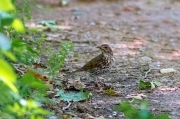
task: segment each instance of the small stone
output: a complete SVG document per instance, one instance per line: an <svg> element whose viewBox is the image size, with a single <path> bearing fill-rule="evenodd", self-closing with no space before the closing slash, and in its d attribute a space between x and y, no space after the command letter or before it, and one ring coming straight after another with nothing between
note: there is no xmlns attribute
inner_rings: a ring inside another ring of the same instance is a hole
<svg viewBox="0 0 180 119"><path fill-rule="evenodd" d="M101 26L102 27L106 25L107 23L104 21L97 21L97 24Z"/></svg>
<svg viewBox="0 0 180 119"><path fill-rule="evenodd" d="M113 111L113 116L116 116L117 114L117 112L115 111Z"/></svg>
<svg viewBox="0 0 180 119"><path fill-rule="evenodd" d="M177 71L173 68L163 68L165 69L160 69L160 73L164 74L167 73L173 73Z"/></svg>
<svg viewBox="0 0 180 119"><path fill-rule="evenodd" d="M150 57L146 56L142 57L141 57L140 61L143 63L151 63L152 59Z"/></svg>

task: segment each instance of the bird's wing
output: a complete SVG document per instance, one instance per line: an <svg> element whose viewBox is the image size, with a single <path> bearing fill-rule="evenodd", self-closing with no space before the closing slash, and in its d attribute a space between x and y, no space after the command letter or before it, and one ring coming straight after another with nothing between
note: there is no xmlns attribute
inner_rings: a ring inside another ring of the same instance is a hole
<svg viewBox="0 0 180 119"><path fill-rule="evenodd" d="M99 55L96 57L92 59L84 65L81 69L82 70L87 70L92 69L98 67L100 67L102 63L101 64L102 60L102 56L103 57L101 53L100 55Z"/></svg>

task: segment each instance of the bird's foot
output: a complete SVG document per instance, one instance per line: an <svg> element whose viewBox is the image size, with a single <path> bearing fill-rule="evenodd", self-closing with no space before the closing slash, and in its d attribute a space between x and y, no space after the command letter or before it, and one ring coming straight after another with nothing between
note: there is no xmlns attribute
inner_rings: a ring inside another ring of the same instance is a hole
<svg viewBox="0 0 180 119"><path fill-rule="evenodd" d="M95 83L96 85L99 89L101 91L104 89L105 83L103 82L98 78L97 77Z"/></svg>

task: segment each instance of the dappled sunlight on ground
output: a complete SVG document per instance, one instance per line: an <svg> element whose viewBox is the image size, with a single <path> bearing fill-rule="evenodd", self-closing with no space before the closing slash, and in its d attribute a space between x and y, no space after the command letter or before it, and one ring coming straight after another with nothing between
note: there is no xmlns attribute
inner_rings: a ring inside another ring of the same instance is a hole
<svg viewBox="0 0 180 119"><path fill-rule="evenodd" d="M145 41L140 39L136 39L131 42L122 43L116 44L113 45L115 49L114 50L114 54L117 55L132 55L139 54L140 53L139 49L143 47L145 45L146 45Z"/></svg>
<svg viewBox="0 0 180 119"><path fill-rule="evenodd" d="M179 60L180 58L180 50L176 50L178 51L172 51L171 53L161 54L161 53L157 56L155 56L159 59L168 60Z"/></svg>
<svg viewBox="0 0 180 119"><path fill-rule="evenodd" d="M131 94L139 94L140 90L138 88L139 80L147 73L147 77L142 80L151 81L158 81L164 85L157 88L150 92L143 92L144 95L135 95L136 97L145 98L150 102L151 109L154 110L154 113L166 111L168 107L168 114L175 117L174 119L178 119L180 116L180 110L171 106L177 104L179 107L180 101L180 89L176 87L180 86L179 80L180 75L178 71L180 58L180 39L180 32L179 28L180 24L180 2L173 2L166 0L122 0L106 1L95 0L94 2L88 3L84 2L82 3L75 0L71 0L67 6L63 7L58 6L55 0L52 1L48 0L38 0L43 7L34 12L32 21L28 22L27 27L40 29L45 28L37 23L43 20L55 20L58 22L55 26L59 30L49 31L45 31L46 36L45 40L49 41L58 40L58 42L65 41L73 42L77 56L73 56L68 59L67 67L73 68L72 65L74 63L80 66L97 55L100 51L95 47L105 43L110 45L114 52L116 63L111 73L104 75L104 81L110 82L113 86L117 86L114 89L122 93L122 96L114 96L98 93L93 88L93 97L90 102L87 101L84 107L89 107L96 110L94 111L99 115L104 115L108 118L107 114L111 114L107 108L112 108L116 102L117 105L122 101L127 99L126 97ZM159 69L168 68L171 67L176 70L176 73L172 73L162 74ZM68 111L79 114L73 104L71 108ZM145 61L147 60L152 62L143 67L141 61ZM84 82L88 82L86 77L82 76L80 79ZM119 113L120 116L114 117L111 119L123 119ZM50 10L49 12L45 12L47 6ZM178 112L177 114L171 113L174 110ZM51 42L52 43L52 47L58 45ZM146 73L151 67L153 69ZM60 107L55 106L58 110Z"/></svg>

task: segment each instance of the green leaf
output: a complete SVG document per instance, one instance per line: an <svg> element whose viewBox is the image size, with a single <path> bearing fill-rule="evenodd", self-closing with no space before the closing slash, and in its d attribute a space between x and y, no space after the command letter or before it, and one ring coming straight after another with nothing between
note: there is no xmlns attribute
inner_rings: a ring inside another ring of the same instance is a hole
<svg viewBox="0 0 180 119"><path fill-rule="evenodd" d="M142 110L146 110L148 106L148 102L146 101L145 101L141 103L140 108Z"/></svg>
<svg viewBox="0 0 180 119"><path fill-rule="evenodd" d="M151 89L153 89L162 85L160 82L151 82Z"/></svg>
<svg viewBox="0 0 180 119"><path fill-rule="evenodd" d="M48 85L47 85L42 81L39 79L34 77L34 74L36 73L29 72L27 73L22 77L21 82L19 82L20 84L18 85L24 86L22 87L26 86L25 90L28 92L29 88L37 90L39 93L45 94L46 92L47 87L48 89Z"/></svg>
<svg viewBox="0 0 180 119"><path fill-rule="evenodd" d="M15 102L12 104L7 106L6 108L10 111L12 112L10 113L14 113L19 117L25 116L26 117L31 116L31 117L33 116L37 118L35 119L39 119L37 117L40 115L45 115L49 114L49 112L41 108L39 104L35 101L30 99L28 100L21 99L19 102Z"/></svg>
<svg viewBox="0 0 180 119"><path fill-rule="evenodd" d="M162 83L155 81L157 82L153 82L157 87L158 85L158 87L162 85Z"/></svg>
<svg viewBox="0 0 180 119"><path fill-rule="evenodd" d="M25 41L15 39L13 40L12 41L12 50L15 55L17 59L17 61L21 62L22 63L28 64L34 61L35 59L38 55L37 51L33 50L29 45L28 47L28 43Z"/></svg>
<svg viewBox="0 0 180 119"><path fill-rule="evenodd" d="M53 77L57 75L58 73L56 72L60 70L59 69L63 66L64 66L65 59L68 57L68 53L73 49L73 46L71 42L61 42L59 48L56 50L59 52L55 52L51 50L53 49L50 47L48 47L48 50L47 50L50 55L48 58L47 62L46 63L47 68L50 72L50 75Z"/></svg>
<svg viewBox="0 0 180 119"><path fill-rule="evenodd" d="M25 29L23 24L19 19L15 18L15 16L4 12L0 11L0 27L6 26L10 26L15 30L18 32L24 32Z"/></svg>
<svg viewBox="0 0 180 119"><path fill-rule="evenodd" d="M131 107L131 108L125 111L124 114L124 115L128 117L132 117L133 115L137 113L137 109Z"/></svg>
<svg viewBox="0 0 180 119"><path fill-rule="evenodd" d="M54 20L43 20L38 23L39 24L40 24L44 26L55 25L58 23Z"/></svg>
<svg viewBox="0 0 180 119"><path fill-rule="evenodd" d="M139 115L140 119L155 119L152 117L154 117L148 110L147 112L147 107L145 110L141 110L139 111Z"/></svg>
<svg viewBox="0 0 180 119"><path fill-rule="evenodd" d="M25 30L23 23L18 19L16 19L18 18L14 19L11 25L13 29L14 28L17 32L24 32Z"/></svg>
<svg viewBox="0 0 180 119"><path fill-rule="evenodd" d="M60 90L57 94L60 96L64 94L64 90Z"/></svg>
<svg viewBox="0 0 180 119"><path fill-rule="evenodd" d="M155 88L155 84L153 82L149 82L151 83L151 89L154 89Z"/></svg>
<svg viewBox="0 0 180 119"><path fill-rule="evenodd" d="M123 103L114 107L115 110L119 111L123 111L125 116L129 117L129 118L133 116L133 115L137 113L137 109L134 108L134 106L133 108L129 102L123 102Z"/></svg>
<svg viewBox="0 0 180 119"><path fill-rule="evenodd" d="M1 59L0 60L0 79L3 80L9 80L11 82L15 82L16 80L16 76L13 69L5 60Z"/></svg>
<svg viewBox="0 0 180 119"><path fill-rule="evenodd" d="M4 50L2 50L2 52L5 56L14 61L16 61L16 58L12 52Z"/></svg>
<svg viewBox="0 0 180 119"><path fill-rule="evenodd" d="M163 85L159 82L148 82L150 81L147 82L140 80L139 87L140 90L151 89L151 90L155 88L157 87L155 86L159 86Z"/></svg>
<svg viewBox="0 0 180 119"><path fill-rule="evenodd" d="M71 92L69 93L65 93L63 92L65 91L61 90L57 93L60 97L61 100L68 101L78 102L79 101L86 100L92 97L92 93L88 91L83 92L83 89L81 89L80 92L76 93Z"/></svg>
<svg viewBox="0 0 180 119"><path fill-rule="evenodd" d="M168 115L166 114L162 114L158 115L156 119L170 119Z"/></svg>
<svg viewBox="0 0 180 119"><path fill-rule="evenodd" d="M4 11L14 11L15 9L14 5L13 5L11 0L0 0L0 9Z"/></svg>
<svg viewBox="0 0 180 119"><path fill-rule="evenodd" d="M0 27L7 26L11 25L15 17L14 16L0 10Z"/></svg>
<svg viewBox="0 0 180 119"><path fill-rule="evenodd" d="M115 110L119 111L123 111L131 108L131 106L129 102L123 102L123 103L114 107Z"/></svg>
<svg viewBox="0 0 180 119"><path fill-rule="evenodd" d="M109 88L111 89L104 90L104 92L110 95L112 95L116 93L113 89Z"/></svg>
<svg viewBox="0 0 180 119"><path fill-rule="evenodd" d="M140 80L139 87L140 90L150 89L151 87L151 82L147 82Z"/></svg>
<svg viewBox="0 0 180 119"><path fill-rule="evenodd" d="M13 69L12 68L5 60L1 59L0 60L0 80L1 80L10 88L15 92L17 93L18 91L14 84L13 84L16 80L16 76Z"/></svg>
<svg viewBox="0 0 180 119"><path fill-rule="evenodd" d="M11 48L11 43L9 39L2 34L0 34L0 48L4 50L7 50Z"/></svg>
<svg viewBox="0 0 180 119"><path fill-rule="evenodd" d="M118 111L123 111L124 115L130 119L171 119L167 116L169 115L164 114L156 115L152 114L151 112L147 110L148 106L148 102L146 101L142 102L140 105L140 110L139 107L132 107L134 106L133 104L135 103L123 102L121 103L123 104L115 106L115 108L114 109ZM137 102L136 106L138 104Z"/></svg>

